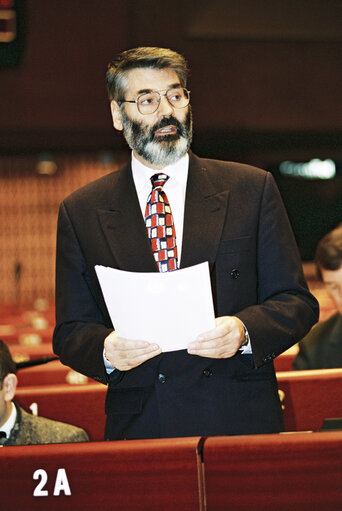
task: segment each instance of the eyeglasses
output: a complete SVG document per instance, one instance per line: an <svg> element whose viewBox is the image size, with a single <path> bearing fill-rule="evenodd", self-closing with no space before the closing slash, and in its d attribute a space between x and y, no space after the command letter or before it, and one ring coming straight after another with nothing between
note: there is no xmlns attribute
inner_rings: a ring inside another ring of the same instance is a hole
<svg viewBox="0 0 342 511"><path fill-rule="evenodd" d="M177 109L185 108L189 104L190 100L190 91L184 88L179 87L175 88L171 88L164 91L153 91L145 93L140 94L135 100L119 100L118 103L120 107L123 102L136 103L138 110L141 114L146 115L156 112L159 107L161 100L161 96L165 96L171 106Z"/></svg>

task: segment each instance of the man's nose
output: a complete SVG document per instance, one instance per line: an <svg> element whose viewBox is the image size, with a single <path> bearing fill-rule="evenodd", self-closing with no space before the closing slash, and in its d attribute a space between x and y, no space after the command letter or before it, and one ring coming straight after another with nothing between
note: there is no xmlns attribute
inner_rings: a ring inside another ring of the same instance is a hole
<svg viewBox="0 0 342 511"><path fill-rule="evenodd" d="M161 97L160 103L158 109L158 114L161 116L169 116L172 112L173 114L174 109L170 103L169 102L165 94L164 93Z"/></svg>

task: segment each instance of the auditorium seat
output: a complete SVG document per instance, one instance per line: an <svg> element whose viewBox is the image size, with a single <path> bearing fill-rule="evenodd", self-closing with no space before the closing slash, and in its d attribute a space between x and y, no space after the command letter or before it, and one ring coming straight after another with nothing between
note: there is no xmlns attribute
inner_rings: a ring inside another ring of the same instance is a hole
<svg viewBox="0 0 342 511"><path fill-rule="evenodd" d="M292 368L293 361L298 352L298 345L296 344L286 351L274 359L274 364L276 372L281 371L290 371Z"/></svg>
<svg viewBox="0 0 342 511"><path fill-rule="evenodd" d="M222 510L245 511L255 510L270 511L336 511L341 509L342 495L342 431L336 432L211 437L205 438L198 437L70 444L7 447L0 449L0 467L1 479L6 491L2 492L1 501L2 507L7 510L23 509L48 510L71 509L75 511L100 509L149 510L218 511Z"/></svg>
<svg viewBox="0 0 342 511"><path fill-rule="evenodd" d="M340 511L342 507L342 431L325 433L307 433L226 437L210 437L205 440L203 451L207 511L249 511L253 510L268 511Z"/></svg>
<svg viewBox="0 0 342 511"><path fill-rule="evenodd" d="M1 480L5 489L1 495L1 508L5 510L26 509L58 511L62 509L77 511L119 509L127 511L148 511L155 510L172 511L179 510L194 511L203 510L203 496L200 491L201 483L201 465L197 449L199 437L186 438L125 441L93 443L5 447L0 450L0 466Z"/></svg>
<svg viewBox="0 0 342 511"><path fill-rule="evenodd" d="M78 384L95 383L94 381L62 364L58 359L41 365L19 369L17 373L18 379L18 387L29 386L63 384Z"/></svg>
<svg viewBox="0 0 342 511"><path fill-rule="evenodd" d="M5 342L10 345L19 343L23 346L33 346L42 344L47 343L51 343L54 329L54 326L50 325L46 326L45 328L39 329L30 326L14 325L3 325L0 331L0 338Z"/></svg>
<svg viewBox="0 0 342 511"><path fill-rule="evenodd" d="M285 395L283 399L285 431L305 431L309 430L314 431L319 430L325 418L329 418L342 417L342 369L327 369L325 370L287 371L277 373L278 387Z"/></svg>
<svg viewBox="0 0 342 511"><path fill-rule="evenodd" d="M93 384L72 386L68 385L35 386L18 388L14 400L28 412L32 404L36 403L38 408L38 415L68 423L81 427L86 430L91 440L95 440L100 441L104 439L105 415L104 406L107 387L99 383L94 382ZM31 409L36 410L35 404Z"/></svg>
<svg viewBox="0 0 342 511"><path fill-rule="evenodd" d="M37 345L21 345L17 343L9 344L9 348L13 358L16 363L20 362L45 357L49 357L54 355L52 347L52 343L44 343Z"/></svg>
<svg viewBox="0 0 342 511"><path fill-rule="evenodd" d="M318 431L326 418L342 417L342 369L331 369L329 370L301 371L285 371L277 373L278 387L284 397L283 402L285 431ZM106 386L89 380L92 382L81 385L60 384L18 387L16 395L17 400L26 410L34 402L38 403L38 413L54 419L60 420L78 425L87 430L93 440L102 440L105 420L104 406Z"/></svg>
<svg viewBox="0 0 342 511"><path fill-rule="evenodd" d="M37 299L33 305L18 305L2 304L0 314L0 338L5 342L9 344L14 344L18 343L24 346L33 346L45 343L51 343L55 320L54 304L45 301Z"/></svg>

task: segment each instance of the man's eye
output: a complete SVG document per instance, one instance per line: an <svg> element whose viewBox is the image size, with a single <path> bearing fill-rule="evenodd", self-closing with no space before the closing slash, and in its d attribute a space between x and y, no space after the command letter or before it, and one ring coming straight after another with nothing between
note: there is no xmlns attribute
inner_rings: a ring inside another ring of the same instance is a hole
<svg viewBox="0 0 342 511"><path fill-rule="evenodd" d="M139 104L142 105L149 105L156 102L156 98L155 97L151 95L152 96L145 96L141 98L140 97Z"/></svg>
<svg viewBox="0 0 342 511"><path fill-rule="evenodd" d="M182 99L182 97L180 93L176 93L178 94L173 94L170 98L171 101L178 101Z"/></svg>

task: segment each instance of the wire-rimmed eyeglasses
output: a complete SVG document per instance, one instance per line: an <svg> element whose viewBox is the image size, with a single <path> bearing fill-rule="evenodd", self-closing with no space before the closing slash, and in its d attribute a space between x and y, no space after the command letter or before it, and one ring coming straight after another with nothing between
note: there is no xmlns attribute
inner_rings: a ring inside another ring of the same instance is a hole
<svg viewBox="0 0 342 511"><path fill-rule="evenodd" d="M134 100L119 100L118 103L120 107L122 103L128 102L129 103L136 103L138 110L141 114L146 115L156 112L159 107L161 100L161 96L165 96L167 100L171 106L177 109L185 108L189 104L190 100L190 91L181 87L177 87L159 91L155 90L151 91L142 93Z"/></svg>

